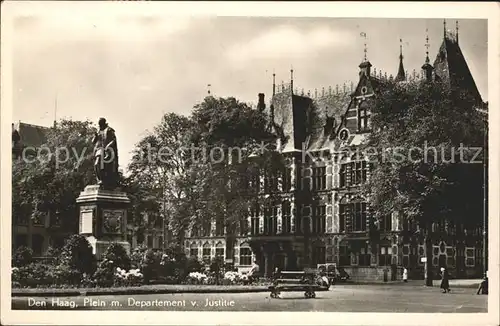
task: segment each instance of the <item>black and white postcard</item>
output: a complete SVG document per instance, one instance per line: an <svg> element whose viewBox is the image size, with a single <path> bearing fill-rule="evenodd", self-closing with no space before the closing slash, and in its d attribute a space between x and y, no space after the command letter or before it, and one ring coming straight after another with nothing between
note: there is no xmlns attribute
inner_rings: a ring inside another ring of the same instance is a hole
<svg viewBox="0 0 500 326"><path fill-rule="evenodd" d="M415 325L419 324L497 325L499 316L498 201L499 7L493 3L179 2L108 1L96 2L6 2L2 3L2 195L1 199L2 323L85 324L360 324Z"/></svg>

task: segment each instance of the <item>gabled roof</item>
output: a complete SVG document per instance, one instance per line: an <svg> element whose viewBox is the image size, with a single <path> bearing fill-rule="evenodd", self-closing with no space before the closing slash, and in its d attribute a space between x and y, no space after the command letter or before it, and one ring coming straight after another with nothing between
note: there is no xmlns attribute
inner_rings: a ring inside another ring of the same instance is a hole
<svg viewBox="0 0 500 326"><path fill-rule="evenodd" d="M436 80L445 82L454 88L459 89L466 90L480 102L482 102L481 97L463 54L460 48L457 40L450 35L445 35L434 62L434 69Z"/></svg>
<svg viewBox="0 0 500 326"><path fill-rule="evenodd" d="M39 147L47 141L47 133L50 128L42 126L19 122L14 125L14 129L17 130L20 137L20 140L23 146L28 146Z"/></svg>
<svg viewBox="0 0 500 326"><path fill-rule="evenodd" d="M342 117L351 100L351 92L343 92L341 93L330 94L319 98L315 100L318 115L314 125L312 127L311 133L308 146L308 150L319 150L333 146L333 142L336 136L337 130L342 121Z"/></svg>

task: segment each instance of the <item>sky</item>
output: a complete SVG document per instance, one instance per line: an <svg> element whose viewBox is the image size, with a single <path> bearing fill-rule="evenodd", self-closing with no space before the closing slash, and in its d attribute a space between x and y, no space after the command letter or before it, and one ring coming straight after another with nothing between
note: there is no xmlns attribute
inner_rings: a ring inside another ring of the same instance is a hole
<svg viewBox="0 0 500 326"><path fill-rule="evenodd" d="M401 38L402 40L405 70L420 70L425 58L425 39L428 31L432 64L443 37L443 19L320 18L173 16L129 16L103 18L72 15L50 19L34 16L17 17L14 21L12 50L13 66L13 120L48 126L52 125L54 118L97 121L99 117L105 117L117 133L120 156L120 166L126 170L135 144L160 121L163 114L170 112L189 115L194 105L202 101L210 83L213 96L233 96L242 101L256 103L258 93L264 92L268 101L272 91L272 75L274 70L277 83L289 82L291 66L294 70L294 85L301 89L313 91L357 81L359 65L363 58L364 40L360 33L366 33L367 56L374 68L393 74L397 73ZM459 24L459 40L461 48L484 101L488 100L487 77L487 20L460 19ZM455 20L447 18L447 29L455 31Z"/></svg>

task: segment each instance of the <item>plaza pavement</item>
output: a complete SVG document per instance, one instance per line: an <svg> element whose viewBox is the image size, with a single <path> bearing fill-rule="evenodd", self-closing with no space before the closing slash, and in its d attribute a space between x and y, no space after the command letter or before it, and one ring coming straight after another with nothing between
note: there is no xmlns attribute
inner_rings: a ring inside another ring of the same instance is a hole
<svg viewBox="0 0 500 326"><path fill-rule="evenodd" d="M69 309L118 310L185 311L313 311L336 312L401 312L424 313L470 313L487 312L487 295L476 295L476 288L453 288L450 294L441 294L439 287L426 287L419 284L409 283L396 286L388 285L369 286L365 285L335 285L329 291L317 292L317 297L313 299L305 299L302 292L287 292L282 294L282 299L271 299L268 292L254 293L188 293L93 296L32 298L24 297L12 297L12 309L68 309L64 306L52 306L52 299L61 304L73 302L76 306ZM42 306L45 301L45 306L28 308L28 301ZM206 307L207 301L212 305Z"/></svg>

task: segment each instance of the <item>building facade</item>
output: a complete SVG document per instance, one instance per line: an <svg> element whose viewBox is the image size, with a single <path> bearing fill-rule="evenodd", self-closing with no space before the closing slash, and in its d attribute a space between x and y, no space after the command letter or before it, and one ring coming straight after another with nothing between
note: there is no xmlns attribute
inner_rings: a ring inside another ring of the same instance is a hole
<svg viewBox="0 0 500 326"><path fill-rule="evenodd" d="M64 227L58 212L55 213L31 218L29 213L16 215L12 217L12 249L14 250L21 246L26 246L32 249L35 256L43 256L49 247L62 247L66 238L76 231ZM45 143L47 139L47 134L50 128L48 127L24 123L20 121L12 124L12 154L13 160L23 159L23 149L29 147L32 149L24 153L27 155L34 155L34 151Z"/></svg>
<svg viewBox="0 0 500 326"><path fill-rule="evenodd" d="M291 270L331 263L343 267L353 280L367 280L400 279L402 266L407 267L412 278L423 278L424 263L421 258L425 257L424 240L417 227L397 212L373 224L368 201L362 196L361 189L370 176L371 164L355 152L371 130L370 117L378 93L388 82L413 83L433 81L446 82L472 94L477 100L478 106L482 106L483 102L459 45L458 32L453 35L446 31L433 65L427 56L419 73L410 74L404 70L403 55L401 51L396 78L375 70L366 58L359 66L358 82L305 95L293 89L293 70L290 84L276 87L273 83L273 94L267 111L273 128L279 136L278 145L288 164L278 183L264 173L260 177L261 193L277 192L280 199L273 205L263 207L256 205L250 210L246 227L242 227L235 241L233 255L227 253L223 226L214 221L204 232L188 232L184 245L187 255L203 260L224 257L242 272L249 271L254 260L258 262L265 274L270 275L274 267ZM454 277L476 277L482 274L482 246L483 236L481 228L465 229L443 222L433 224L432 257L428 258L434 269L446 266ZM473 216L478 220L483 216Z"/></svg>

